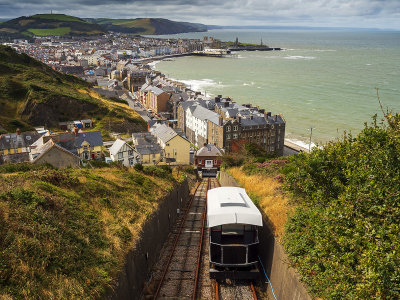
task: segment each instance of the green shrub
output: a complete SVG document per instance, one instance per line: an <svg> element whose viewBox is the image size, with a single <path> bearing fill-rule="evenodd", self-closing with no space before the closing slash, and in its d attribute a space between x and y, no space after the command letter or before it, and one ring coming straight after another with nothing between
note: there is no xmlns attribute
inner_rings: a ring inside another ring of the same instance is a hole
<svg viewBox="0 0 400 300"><path fill-rule="evenodd" d="M376 121L363 129L356 138L346 134L342 139L328 144L322 149L316 149L310 154L303 153L293 156L284 170L287 189L297 196L299 207L287 223L284 239L285 248L290 258L295 264L314 296L326 299L400 299L400 226L398 221L400 217L400 115L387 114L387 125L378 126Z"/></svg>
<svg viewBox="0 0 400 300"><path fill-rule="evenodd" d="M134 169L137 171L143 171L143 165L138 163L137 162L134 166Z"/></svg>
<svg viewBox="0 0 400 300"><path fill-rule="evenodd" d="M54 169L55 168L48 164L42 164L40 165L28 163L16 163L14 164L8 164L0 165L0 173L9 173L22 172L26 172L32 170L52 169Z"/></svg>
<svg viewBox="0 0 400 300"><path fill-rule="evenodd" d="M44 198L38 196L35 192L21 188L17 188L2 194L0 194L0 198L4 199L5 200L12 201L18 204L32 205L41 205L45 203L46 202Z"/></svg>

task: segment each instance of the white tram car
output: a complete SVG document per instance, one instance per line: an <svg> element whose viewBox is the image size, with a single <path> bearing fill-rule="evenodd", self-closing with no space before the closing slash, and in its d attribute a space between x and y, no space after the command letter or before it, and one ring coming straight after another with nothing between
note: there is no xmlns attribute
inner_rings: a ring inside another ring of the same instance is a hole
<svg viewBox="0 0 400 300"><path fill-rule="evenodd" d="M253 279L257 278L259 274L258 267L258 248L259 244L258 233L258 227L263 227L262 216L260 212L246 193L243 188L233 187L220 187L209 190L207 196L207 223L209 230L210 278L217 279L224 279L228 278L237 279Z"/></svg>

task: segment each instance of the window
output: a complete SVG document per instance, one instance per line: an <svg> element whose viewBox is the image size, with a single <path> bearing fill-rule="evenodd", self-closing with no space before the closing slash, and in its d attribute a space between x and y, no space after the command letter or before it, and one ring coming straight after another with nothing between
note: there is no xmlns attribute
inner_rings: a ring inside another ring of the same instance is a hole
<svg viewBox="0 0 400 300"><path fill-rule="evenodd" d="M134 164L134 160L135 159L131 158L129 160L129 165L133 166L132 165Z"/></svg>
<svg viewBox="0 0 400 300"><path fill-rule="evenodd" d="M238 134L236 133L233 134L233 139L237 139L238 138Z"/></svg>
<svg viewBox="0 0 400 300"><path fill-rule="evenodd" d="M133 155L133 150L128 150L128 155L131 156Z"/></svg>
<svg viewBox="0 0 400 300"><path fill-rule="evenodd" d="M88 150L88 146L86 145L83 146L84 151L87 151Z"/></svg>
<svg viewBox="0 0 400 300"><path fill-rule="evenodd" d="M231 130L231 126L227 126L226 129L227 132L230 132Z"/></svg>
<svg viewBox="0 0 400 300"><path fill-rule="evenodd" d="M123 152L119 152L118 155L118 159L122 159L123 157Z"/></svg>
<svg viewBox="0 0 400 300"><path fill-rule="evenodd" d="M238 130L238 126L236 124L233 128L234 131L237 131Z"/></svg>
<svg viewBox="0 0 400 300"><path fill-rule="evenodd" d="M226 139L229 139L227 140L231 139L231 135L229 134L227 134Z"/></svg>
<svg viewBox="0 0 400 300"><path fill-rule="evenodd" d="M214 164L217 164L217 160L214 160Z"/></svg>

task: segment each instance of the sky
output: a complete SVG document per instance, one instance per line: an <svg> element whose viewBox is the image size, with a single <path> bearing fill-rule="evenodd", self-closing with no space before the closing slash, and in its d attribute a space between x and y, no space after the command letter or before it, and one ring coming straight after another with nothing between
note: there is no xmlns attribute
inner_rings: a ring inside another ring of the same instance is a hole
<svg viewBox="0 0 400 300"><path fill-rule="evenodd" d="M176 21L186 21L210 25L273 26L300 26L323 27L347 27L393 29L400 30L400 0L140 0L136 1L122 0L0 0L0 18L13 18L21 16L27 16L39 13L61 13L81 17L128 18L151 17L166 18Z"/></svg>

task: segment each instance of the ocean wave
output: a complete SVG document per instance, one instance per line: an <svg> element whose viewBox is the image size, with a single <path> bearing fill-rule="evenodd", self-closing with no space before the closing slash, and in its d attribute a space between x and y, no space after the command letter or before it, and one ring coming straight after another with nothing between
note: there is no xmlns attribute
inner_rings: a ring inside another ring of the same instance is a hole
<svg viewBox="0 0 400 300"><path fill-rule="evenodd" d="M300 59L309 60L315 59L315 57L311 56L287 56L283 58L287 59L296 60Z"/></svg>
<svg viewBox="0 0 400 300"><path fill-rule="evenodd" d="M310 144L296 139L290 139L286 138L285 140L289 142L305 149L308 150L310 146ZM311 149L317 146L316 144L312 143L311 144Z"/></svg>
<svg viewBox="0 0 400 300"><path fill-rule="evenodd" d="M151 67L150 68L154 70L156 65L156 64L160 62L160 60L156 60L158 61L153 61L147 64Z"/></svg>
<svg viewBox="0 0 400 300"><path fill-rule="evenodd" d="M335 52L338 50L332 49L310 49L310 51L321 52Z"/></svg>
<svg viewBox="0 0 400 300"><path fill-rule="evenodd" d="M195 91L203 91L210 87L215 88L222 88L226 86L224 85L223 85L221 81L217 82L211 79L202 79L198 80L177 80L183 83L191 89ZM209 95L210 95L208 92L206 93Z"/></svg>

